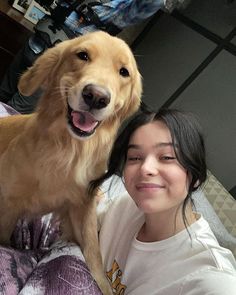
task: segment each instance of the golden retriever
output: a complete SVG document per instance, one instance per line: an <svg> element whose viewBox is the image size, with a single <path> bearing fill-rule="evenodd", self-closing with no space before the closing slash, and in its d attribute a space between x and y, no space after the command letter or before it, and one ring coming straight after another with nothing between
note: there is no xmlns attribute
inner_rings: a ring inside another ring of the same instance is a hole
<svg viewBox="0 0 236 295"><path fill-rule="evenodd" d="M113 141L121 122L135 112L139 108L142 89L141 78L134 58L127 44L119 38L111 36L103 32L94 32L71 40L65 41L48 50L21 76L18 87L21 93L28 96L40 88L44 91L39 101L36 112L31 115L16 115L0 119L0 243L7 243L19 217L47 213L52 211L60 214L64 220L66 236L80 244L88 266L97 283L104 294L111 294L110 287L103 273L101 257L98 244L96 216L96 198L87 195L88 183L102 174L106 168L106 164Z"/></svg>

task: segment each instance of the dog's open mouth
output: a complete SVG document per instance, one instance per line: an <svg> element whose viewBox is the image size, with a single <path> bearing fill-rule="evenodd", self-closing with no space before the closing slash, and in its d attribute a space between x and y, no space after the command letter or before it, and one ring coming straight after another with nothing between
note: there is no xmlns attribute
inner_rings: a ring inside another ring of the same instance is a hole
<svg viewBox="0 0 236 295"><path fill-rule="evenodd" d="M67 118L68 116L68 122L73 132L77 135L81 137L86 137L91 135L94 133L100 122L94 118L92 114L86 111L74 111L68 104L68 113Z"/></svg>

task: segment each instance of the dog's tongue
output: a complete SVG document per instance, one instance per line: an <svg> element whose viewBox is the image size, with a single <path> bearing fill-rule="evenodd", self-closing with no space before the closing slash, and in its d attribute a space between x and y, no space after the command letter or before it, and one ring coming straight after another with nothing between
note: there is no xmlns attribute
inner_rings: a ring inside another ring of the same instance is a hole
<svg viewBox="0 0 236 295"><path fill-rule="evenodd" d="M98 122L91 114L87 112L77 111L72 111L71 116L72 114L72 119L74 126L78 128L83 131L88 132L92 131L96 126L98 123Z"/></svg>

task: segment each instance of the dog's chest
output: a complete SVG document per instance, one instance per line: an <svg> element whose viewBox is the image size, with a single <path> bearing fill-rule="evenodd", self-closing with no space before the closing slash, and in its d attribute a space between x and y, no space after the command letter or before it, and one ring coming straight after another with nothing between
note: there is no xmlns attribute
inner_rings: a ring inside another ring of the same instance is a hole
<svg viewBox="0 0 236 295"><path fill-rule="evenodd" d="M88 186L90 181L98 177L102 173L105 171L105 161L101 161L97 162L92 157L86 161L78 161L78 162L75 167L74 171L74 175L75 183L79 186L87 187Z"/></svg>

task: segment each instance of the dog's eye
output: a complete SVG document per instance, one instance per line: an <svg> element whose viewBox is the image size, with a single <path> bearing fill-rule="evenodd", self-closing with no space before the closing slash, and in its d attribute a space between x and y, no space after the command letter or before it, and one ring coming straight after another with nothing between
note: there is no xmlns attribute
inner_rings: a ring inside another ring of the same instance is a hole
<svg viewBox="0 0 236 295"><path fill-rule="evenodd" d="M122 67L119 72L121 76L126 77L130 76L129 75L129 72L126 68Z"/></svg>
<svg viewBox="0 0 236 295"><path fill-rule="evenodd" d="M89 56L87 52L86 51L82 51L78 53L77 54L78 58L82 60L87 61L89 60Z"/></svg>

